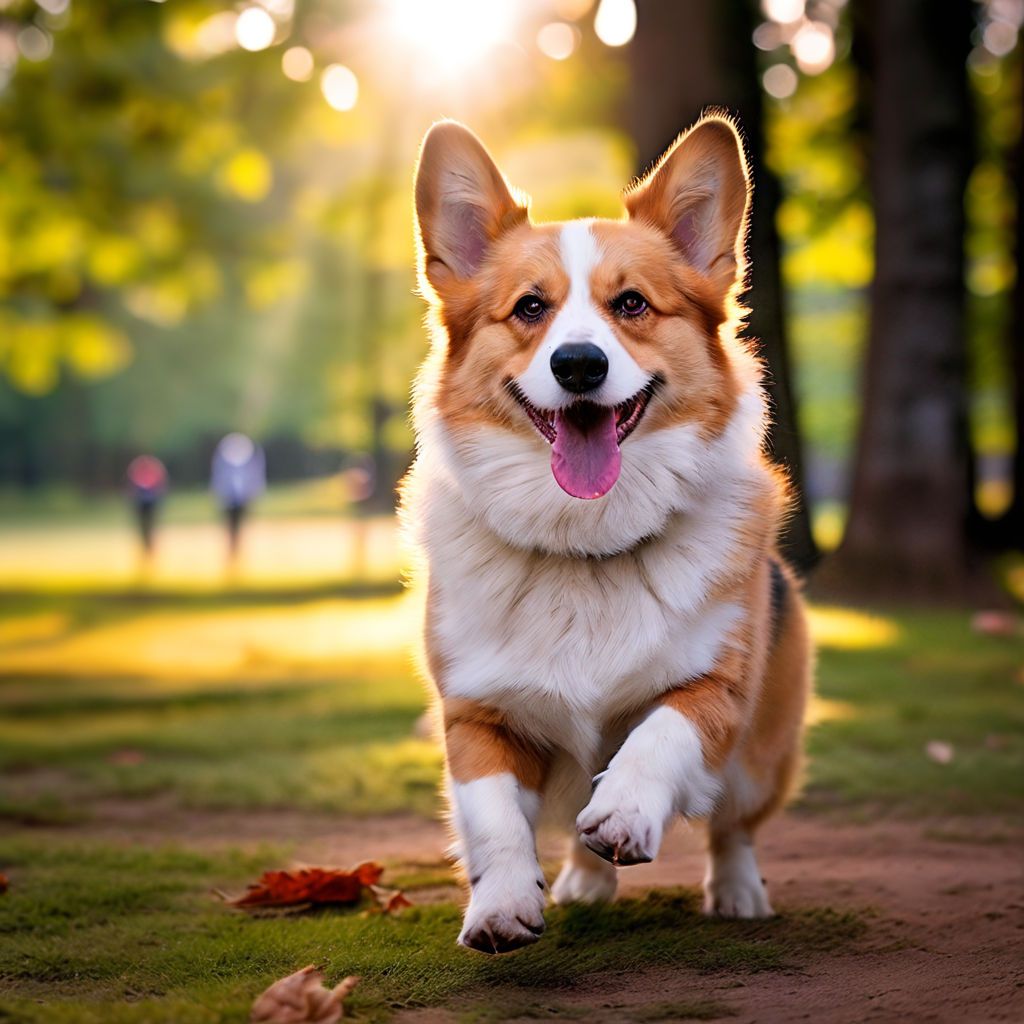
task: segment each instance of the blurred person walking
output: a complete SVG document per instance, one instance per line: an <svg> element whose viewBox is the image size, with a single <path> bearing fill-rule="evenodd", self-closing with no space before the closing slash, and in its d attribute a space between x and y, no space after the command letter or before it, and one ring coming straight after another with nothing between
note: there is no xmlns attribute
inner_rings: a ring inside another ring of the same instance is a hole
<svg viewBox="0 0 1024 1024"><path fill-rule="evenodd" d="M266 489L266 473L265 456L262 448L246 435L235 432L225 436L218 444L213 455L211 469L211 488L220 502L225 514L228 531L229 557L232 562L236 561L239 549L242 524L249 506Z"/></svg>
<svg viewBox="0 0 1024 1024"><path fill-rule="evenodd" d="M147 562L151 559L155 544L155 522L158 507L166 493L168 482L167 470L161 460L151 455L139 455L131 461L126 471L126 476L139 530L143 559Z"/></svg>

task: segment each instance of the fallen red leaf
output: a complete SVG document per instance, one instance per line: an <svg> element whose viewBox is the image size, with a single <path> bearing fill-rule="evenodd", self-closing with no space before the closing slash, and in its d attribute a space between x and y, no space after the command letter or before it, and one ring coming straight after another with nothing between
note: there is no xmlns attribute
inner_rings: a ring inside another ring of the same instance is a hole
<svg viewBox="0 0 1024 1024"><path fill-rule="evenodd" d="M370 888L373 895L383 913L394 913L413 905L412 901L399 889L389 889L373 884Z"/></svg>
<svg viewBox="0 0 1024 1024"><path fill-rule="evenodd" d="M254 1024L335 1024L344 1014L342 1000L352 991L359 979L353 976L345 978L336 988L329 989L324 986L322 972L311 965L275 982L255 1000L251 1011L250 1020Z"/></svg>
<svg viewBox="0 0 1024 1024"><path fill-rule="evenodd" d="M306 905L354 905L361 900L364 890L368 890L386 912L391 912L411 904L399 890L386 890L376 885L383 873L383 867L373 862L366 862L348 871L336 869L313 867L290 871L278 870L265 872L257 882L248 886L246 893L238 897L224 899L232 906L249 909Z"/></svg>

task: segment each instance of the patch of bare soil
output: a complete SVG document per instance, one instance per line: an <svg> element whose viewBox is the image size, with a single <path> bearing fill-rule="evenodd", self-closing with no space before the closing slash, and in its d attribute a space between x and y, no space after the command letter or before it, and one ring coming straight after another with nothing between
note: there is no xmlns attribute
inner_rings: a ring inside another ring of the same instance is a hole
<svg viewBox="0 0 1024 1024"><path fill-rule="evenodd" d="M654 1005L706 1003L727 1008L736 1024L772 1024L795 1021L859 1024L863 1022L1024 1022L1024 829L1004 821L976 820L906 822L881 819L859 825L791 813L766 825L760 837L760 862L777 912L823 907L869 913L867 935L852 948L824 950L785 971L745 974L728 972L704 974L682 968L652 970L628 977L596 978L574 988L530 993L534 1005L564 1008L550 1017L584 1015L589 1022L649 1020ZM356 820L287 812L192 812L147 801L120 801L101 805L90 825L69 831L128 841L172 841L203 846L289 844L297 861L346 865L368 857L404 864L435 864L444 859L447 837L442 825L409 815ZM702 835L682 828L668 838L656 863L623 869L620 892L633 896L652 888L697 884L703 873ZM403 1022L456 1022L457 1013L424 1009L399 1015ZM559 843L542 843L544 861L557 861Z"/></svg>
<svg viewBox="0 0 1024 1024"><path fill-rule="evenodd" d="M738 1024L802 1021L854 1024L869 1022L1024 1022L1024 832L996 822L912 823L885 821L853 825L788 815L764 827L759 860L777 912L809 906L873 911L865 939L850 951L826 951L790 972L774 972L750 976L721 975L701 976L683 971L659 971L634 979L613 995L616 1002L639 1005L660 1000L710 999L733 1009ZM695 835L682 842L671 842L659 861L623 872L623 892L693 881L700 876L703 861ZM620 1019L631 1019L625 1008Z"/></svg>

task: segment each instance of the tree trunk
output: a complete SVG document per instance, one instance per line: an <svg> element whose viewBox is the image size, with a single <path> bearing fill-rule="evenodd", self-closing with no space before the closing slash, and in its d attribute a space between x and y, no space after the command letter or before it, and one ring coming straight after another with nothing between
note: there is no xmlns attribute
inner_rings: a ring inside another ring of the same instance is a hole
<svg viewBox="0 0 1024 1024"><path fill-rule="evenodd" d="M844 541L825 572L828 582L863 596L937 598L964 596L975 581L975 558L968 538L970 465L967 420L964 267L964 192L971 164L972 121L965 66L972 24L971 0L949 0L938 13L931 0L862 0L860 12L867 34L865 53L870 64L870 177L876 220L875 275L871 291L871 319L849 520Z"/></svg>
<svg viewBox="0 0 1024 1024"><path fill-rule="evenodd" d="M740 118L755 181L750 247L752 258L751 286L746 300L750 306L749 334L759 342L759 352L766 361L773 420L769 441L774 458L788 470L795 492L795 512L781 541L785 555L804 574L817 560L803 484L803 464L786 340L785 303L780 271L780 245L775 223L780 194L779 182L765 165L762 98L753 43L754 7L748 0L648 0L640 5L637 32L630 48L632 86L629 92L625 122L637 146L639 169L647 167L707 107L724 107Z"/></svg>

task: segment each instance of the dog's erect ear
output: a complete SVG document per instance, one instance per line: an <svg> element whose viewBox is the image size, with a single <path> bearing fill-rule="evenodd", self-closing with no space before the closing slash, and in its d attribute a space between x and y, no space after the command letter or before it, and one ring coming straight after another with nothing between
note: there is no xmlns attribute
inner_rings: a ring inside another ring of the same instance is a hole
<svg viewBox="0 0 1024 1024"><path fill-rule="evenodd" d="M517 204L499 170L477 137L460 123L446 121L435 124L427 133L422 146L415 182L415 203L420 244L421 272L437 292L453 279L468 279L476 273L494 240L505 230L527 219L526 208Z"/></svg>
<svg viewBox="0 0 1024 1024"><path fill-rule="evenodd" d="M631 219L649 223L666 233L688 263L715 283L724 294L745 271L745 241L750 190L749 172L741 141L731 121L721 115L709 115L681 136L642 180L623 197Z"/></svg>

